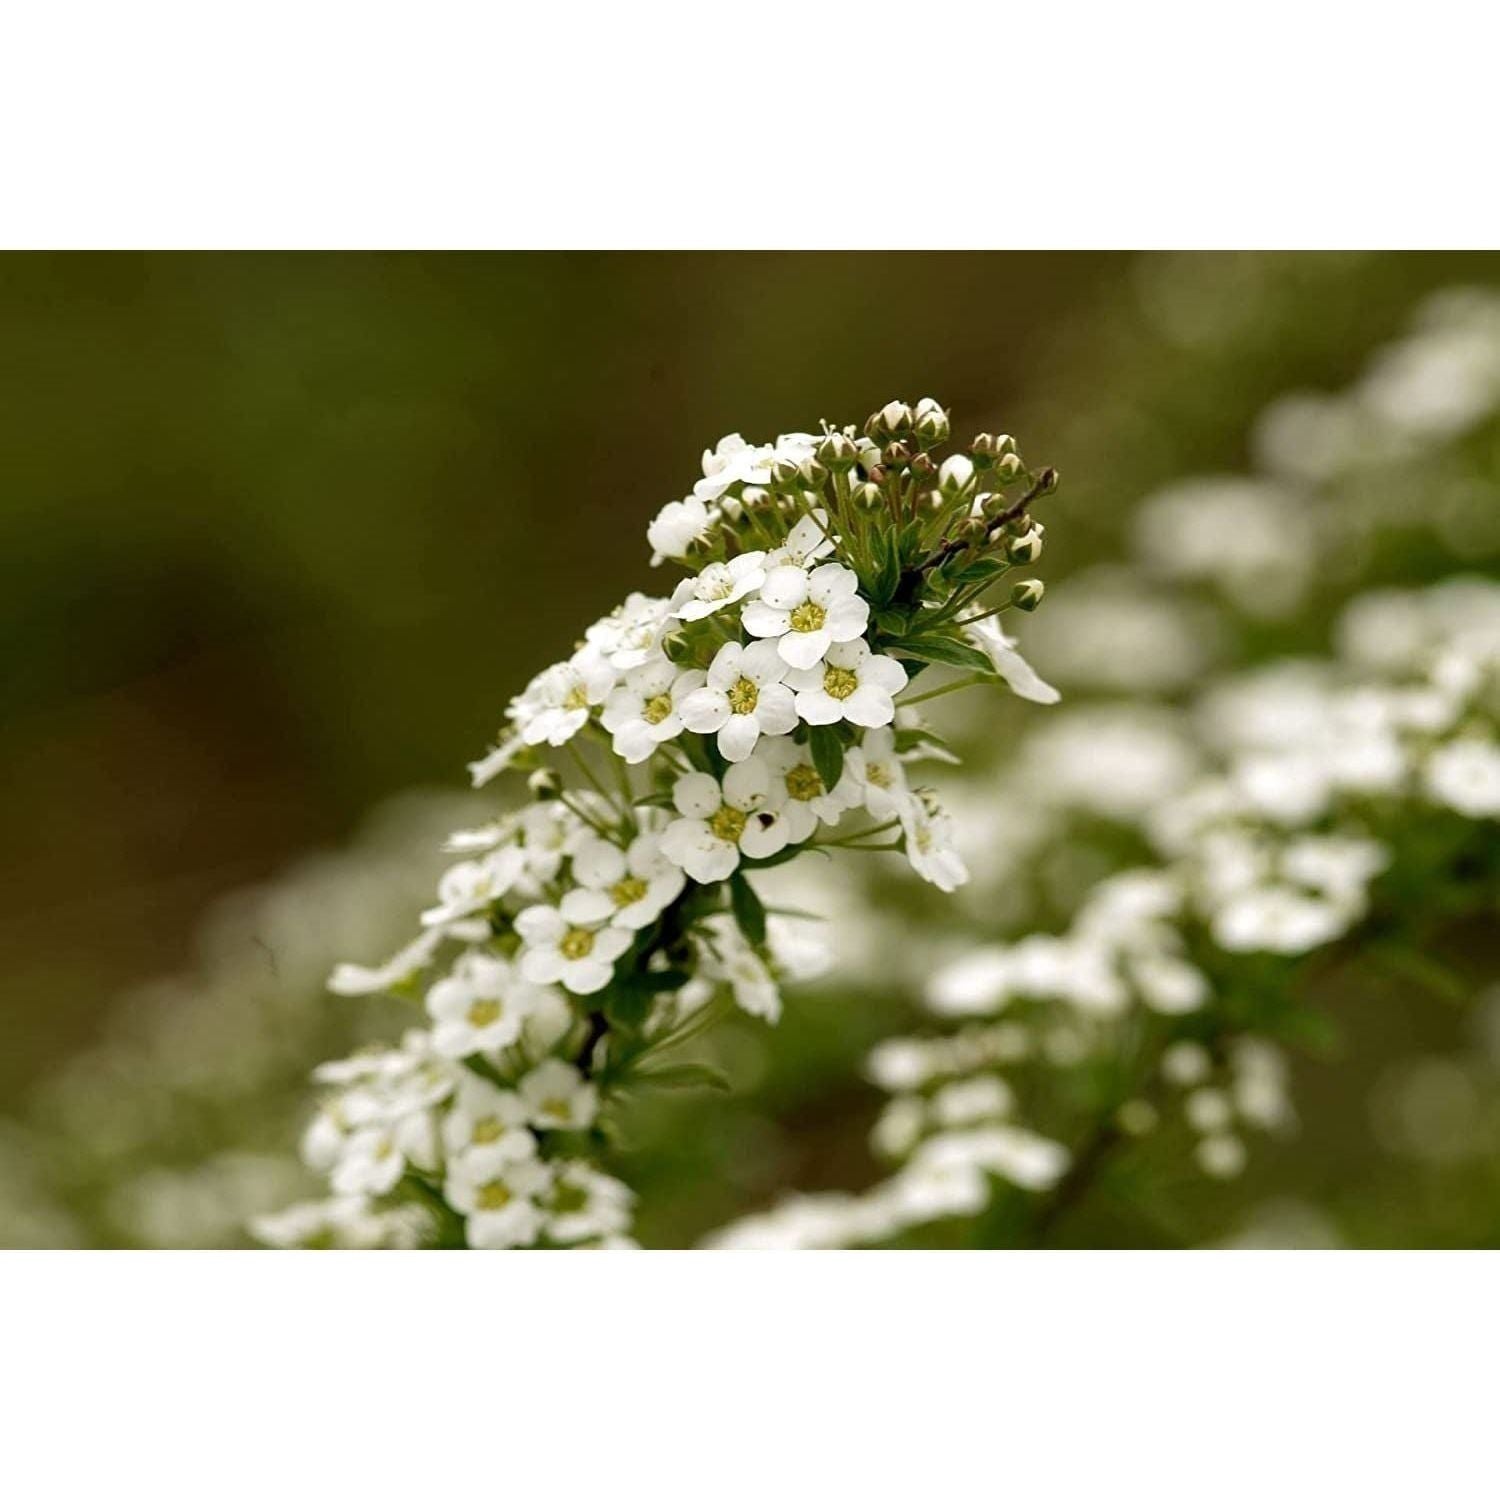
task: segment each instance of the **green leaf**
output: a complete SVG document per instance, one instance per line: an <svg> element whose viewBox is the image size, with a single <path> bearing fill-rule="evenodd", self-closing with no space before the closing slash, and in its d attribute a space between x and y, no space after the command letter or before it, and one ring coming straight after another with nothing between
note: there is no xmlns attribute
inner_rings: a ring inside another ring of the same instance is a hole
<svg viewBox="0 0 1500 1500"><path fill-rule="evenodd" d="M967 585L991 579L1008 571L1009 564L993 558L983 558L966 565L948 576L952 583L958 585Z"/></svg>
<svg viewBox="0 0 1500 1500"><path fill-rule="evenodd" d="M668 1089L707 1088L728 1092L732 1089L730 1081L720 1069L704 1063L689 1062L643 1070L637 1073L633 1081L643 1085Z"/></svg>
<svg viewBox="0 0 1500 1500"><path fill-rule="evenodd" d="M907 638L893 644L891 649L922 660L976 671L988 676L995 676L994 668L988 657L974 648L946 637L932 636Z"/></svg>
<svg viewBox="0 0 1500 1500"><path fill-rule="evenodd" d="M729 880L732 911L742 931L750 943L758 947L766 941L766 915L764 906L760 898L743 874L736 871Z"/></svg>
<svg viewBox="0 0 1500 1500"><path fill-rule="evenodd" d="M894 535L888 531L882 531L877 534L877 544L880 554L877 570L868 585L871 598L878 610L889 604L894 595L900 577L901 561Z"/></svg>
<svg viewBox="0 0 1500 1500"><path fill-rule="evenodd" d="M809 745L813 763L827 791L832 791L837 785L842 775L844 758L844 746L835 728L830 725L812 726L809 737Z"/></svg>

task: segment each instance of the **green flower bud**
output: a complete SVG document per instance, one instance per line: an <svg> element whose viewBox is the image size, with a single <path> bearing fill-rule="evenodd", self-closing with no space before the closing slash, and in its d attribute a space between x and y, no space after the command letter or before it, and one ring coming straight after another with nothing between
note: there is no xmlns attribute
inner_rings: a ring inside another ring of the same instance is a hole
<svg viewBox="0 0 1500 1500"><path fill-rule="evenodd" d="M853 487L851 498L856 508L867 511L873 512L883 508L885 504L885 498L877 483L865 482Z"/></svg>
<svg viewBox="0 0 1500 1500"><path fill-rule="evenodd" d="M858 461L859 451L852 439L839 432L830 432L823 437L816 449L816 459L830 470L843 470L851 467Z"/></svg>
<svg viewBox="0 0 1500 1500"><path fill-rule="evenodd" d="M1032 612L1040 605L1044 592L1044 583L1034 578L1016 583L1012 589L1011 600L1013 606L1025 612Z"/></svg>
<svg viewBox="0 0 1500 1500"><path fill-rule="evenodd" d="M910 464L912 456L911 450L905 443L897 441L890 444L884 451L883 457L886 465L892 468L905 468Z"/></svg>
<svg viewBox="0 0 1500 1500"><path fill-rule="evenodd" d="M993 435L981 432L970 443L970 452L978 467L990 467L1004 457L1015 452L1016 446L1013 438L1008 435Z"/></svg>
<svg viewBox="0 0 1500 1500"><path fill-rule="evenodd" d="M973 461L967 456L962 454L951 454L943 463L939 471L939 487L943 494L951 498L961 494L973 483L974 469Z"/></svg>
<svg viewBox="0 0 1500 1500"><path fill-rule="evenodd" d="M869 417L865 425L865 433L878 441L901 437L910 431L913 413L905 403L898 401L891 401Z"/></svg>
<svg viewBox="0 0 1500 1500"><path fill-rule="evenodd" d="M562 788L561 780L557 772L550 768L542 768L532 773L528 778L527 784L530 795L537 801L551 801L560 797Z"/></svg>
<svg viewBox="0 0 1500 1500"><path fill-rule="evenodd" d="M695 653L681 631L676 631L666 636L662 643L662 651L672 663L679 666L693 664Z"/></svg>
<svg viewBox="0 0 1500 1500"><path fill-rule="evenodd" d="M1035 562L1040 556L1043 548L1042 529L1034 525L1022 534L1010 538L1006 545L1006 556L1011 563L1018 565L1028 565Z"/></svg>
<svg viewBox="0 0 1500 1500"><path fill-rule="evenodd" d="M937 467L929 455L924 452L918 452L913 457L909 466L909 471L914 478L923 481L929 480L937 474Z"/></svg>
<svg viewBox="0 0 1500 1500"><path fill-rule="evenodd" d="M913 414L913 432L919 440L930 445L946 441L950 433L948 414L933 398L922 398L917 404Z"/></svg>
<svg viewBox="0 0 1500 1500"><path fill-rule="evenodd" d="M801 472L798 465L786 458L779 458L773 464L771 470L772 484L778 489L785 489L799 486L801 482Z"/></svg>
<svg viewBox="0 0 1500 1500"><path fill-rule="evenodd" d="M996 472L1002 484L1013 482L1025 473L1025 469L1021 459L1016 453L1012 452L1006 454L998 460L995 466Z"/></svg>
<svg viewBox="0 0 1500 1500"><path fill-rule="evenodd" d="M820 490L828 478L829 470L816 458L811 458L803 462L799 470L799 477L803 484L816 490Z"/></svg>

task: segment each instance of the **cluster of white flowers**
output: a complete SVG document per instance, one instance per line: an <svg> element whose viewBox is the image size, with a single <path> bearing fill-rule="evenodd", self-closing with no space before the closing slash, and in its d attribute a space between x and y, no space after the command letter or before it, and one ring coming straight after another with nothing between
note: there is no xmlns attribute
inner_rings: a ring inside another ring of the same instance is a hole
<svg viewBox="0 0 1500 1500"><path fill-rule="evenodd" d="M1208 1176L1233 1177L1247 1164L1246 1131L1284 1133L1294 1126L1285 1056L1274 1040L1256 1031L1236 990L1247 955L1270 955L1286 963L1348 935L1371 909L1373 883L1409 855L1401 833L1456 817L1493 853L1500 791L1500 585L1464 578L1403 596L1382 590L1380 600L1407 622L1410 649L1383 652L1375 668L1361 643L1370 603L1356 600L1336 633L1350 648L1350 660L1248 673L1207 693L1199 713L1221 765L1134 809L1162 863L1113 875L1097 885L1064 933L978 947L937 967L925 989L927 1008L961 1026L949 1034L888 1040L870 1056L871 1079L892 1095L872 1134L876 1152L904 1163L868 1194L799 1198L724 1230L712 1243L730 1246L819 1246L883 1242L926 1222L980 1214L991 1201L994 1180L1044 1193L1085 1153L1078 1119L1101 1121L1112 1138L1145 1135L1175 1112L1195 1138L1193 1158Z"/></svg>
<svg viewBox="0 0 1500 1500"><path fill-rule="evenodd" d="M1055 472L1030 473L1009 439L985 435L940 463L931 452L948 439L947 413L927 400L886 405L864 425L753 446L732 435L707 454L692 495L665 508L647 531L656 559L681 561L690 571L667 597L636 594L586 630L570 659L541 671L508 707L501 741L470 769L477 786L508 770L529 774L530 804L449 840L460 860L443 874L418 936L380 966L340 965L331 986L345 995L388 991L421 999L428 1023L400 1041L318 1069L328 1093L304 1140L303 1156L331 1185L334 1205L302 1205L257 1223L267 1243L408 1243L413 1208L426 1217L426 1240L482 1248L627 1244L632 1194L597 1165L611 1144L607 1106L619 1093L690 1074L695 1066L662 1059L696 1030L719 996L768 1021L781 1012L780 981L823 965L810 940L769 912L750 878L808 849L900 850L920 877L949 892L968 877L934 792L909 780L909 766L942 748L903 702L911 681L932 666L966 673L948 687L988 680L1042 703L1056 700L994 620L1001 609L1035 609L1043 588L1026 579L996 603L987 591L1042 548L1029 506L1056 486Z"/></svg>

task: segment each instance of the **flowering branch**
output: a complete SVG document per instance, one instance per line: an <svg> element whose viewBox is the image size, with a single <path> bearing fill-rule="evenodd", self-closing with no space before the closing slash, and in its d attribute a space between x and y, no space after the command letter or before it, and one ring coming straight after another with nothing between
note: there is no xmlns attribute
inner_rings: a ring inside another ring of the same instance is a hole
<svg viewBox="0 0 1500 1500"><path fill-rule="evenodd" d="M997 608L1035 609L1043 589L1034 579L1013 586L1007 603L985 609L981 598L1013 568L1039 556L1043 529L1026 520L1027 506L1057 485L1053 469L1033 477L1008 438L976 437L966 454L933 457L950 436L947 413L931 400L887 404L864 425L750 445L734 434L705 455L692 495L665 507L647 530L658 563L670 557L689 571L667 598L637 594L590 628L573 656L539 674L509 706L500 742L470 769L477 785L509 772L527 777L530 805L449 841L465 858L445 873L419 939L376 972L342 967L334 986L348 994L388 990L420 999L428 1021L392 1047L323 1066L316 1077L333 1088L303 1141L306 1160L328 1176L334 1196L258 1223L269 1243L464 1244L477 1248L620 1244L630 1226L630 1190L599 1167L611 1144L613 1104L636 1090L723 1084L711 1067L670 1057L731 1003L771 1022L780 1014L780 980L797 977L798 958L751 878L812 848L903 852L919 875L946 891L967 878L932 793L909 784L906 767L937 742L906 709L909 684L935 666L962 670L957 686L1000 681L1037 702L1056 700L993 621Z"/></svg>

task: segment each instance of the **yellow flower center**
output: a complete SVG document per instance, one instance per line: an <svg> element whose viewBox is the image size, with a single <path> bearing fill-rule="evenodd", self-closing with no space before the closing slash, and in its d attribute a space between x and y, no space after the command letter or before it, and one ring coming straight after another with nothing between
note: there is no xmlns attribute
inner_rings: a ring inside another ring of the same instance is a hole
<svg viewBox="0 0 1500 1500"><path fill-rule="evenodd" d="M567 1214L580 1212L587 1207L588 1199L586 1192L574 1184L564 1183L558 1186L552 1199L551 1208L555 1214Z"/></svg>
<svg viewBox="0 0 1500 1500"><path fill-rule="evenodd" d="M848 669L835 666L826 666L823 684L825 694L837 700L845 700L855 692L859 685L859 680L855 672Z"/></svg>
<svg viewBox="0 0 1500 1500"><path fill-rule="evenodd" d="M539 1107L540 1112L549 1117L566 1123L570 1118L571 1113L569 1101L560 1097L556 1097L543 1100Z"/></svg>
<svg viewBox="0 0 1500 1500"><path fill-rule="evenodd" d="M480 1187L476 1195L476 1206L483 1211L498 1211L507 1206L513 1197L511 1190L502 1182L488 1182Z"/></svg>
<svg viewBox="0 0 1500 1500"><path fill-rule="evenodd" d="M642 710L642 717L648 724L655 725L661 723L672 711L672 701L668 694L663 693L656 696L644 703Z"/></svg>
<svg viewBox="0 0 1500 1500"><path fill-rule="evenodd" d="M563 706L570 710L580 710L589 708L589 702L584 687L580 684L576 684L569 689L565 697Z"/></svg>
<svg viewBox="0 0 1500 1500"><path fill-rule="evenodd" d="M649 886L647 882L634 877L627 876L610 888L609 893L617 908L623 908L637 903L648 894Z"/></svg>
<svg viewBox="0 0 1500 1500"><path fill-rule="evenodd" d="M885 764L878 762L868 762L866 768L866 778L869 783L883 789L891 787L892 779L888 768Z"/></svg>
<svg viewBox="0 0 1500 1500"><path fill-rule="evenodd" d="M498 1118L493 1116L487 1116L474 1121L471 1133L472 1143L478 1145L490 1144L499 1139L504 1131L504 1126Z"/></svg>
<svg viewBox="0 0 1500 1500"><path fill-rule="evenodd" d="M720 807L709 820L709 828L716 838L737 845L744 830L747 819L746 814L738 809L726 804Z"/></svg>
<svg viewBox="0 0 1500 1500"><path fill-rule="evenodd" d="M567 960L579 960L589 956L595 944L595 935L590 929L574 927L569 929L564 935L558 945L561 953Z"/></svg>
<svg viewBox="0 0 1500 1500"><path fill-rule="evenodd" d="M823 794L824 788L822 778L813 766L800 764L791 769L784 777L789 796L798 801L810 801Z"/></svg>
<svg viewBox="0 0 1500 1500"><path fill-rule="evenodd" d="M809 599L792 610L790 616L790 629L800 633L811 633L823 628L826 620L826 609Z"/></svg>
<svg viewBox="0 0 1500 1500"><path fill-rule="evenodd" d="M476 1029L482 1029L491 1025L500 1019L502 1012L501 1001L493 999L475 1000L467 1009L467 1022Z"/></svg>
<svg viewBox="0 0 1500 1500"><path fill-rule="evenodd" d="M732 712L736 714L748 714L755 710L758 700L758 689L755 683L741 676L729 690L727 696Z"/></svg>

